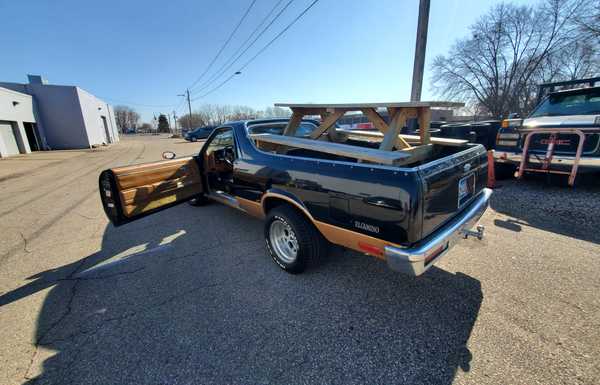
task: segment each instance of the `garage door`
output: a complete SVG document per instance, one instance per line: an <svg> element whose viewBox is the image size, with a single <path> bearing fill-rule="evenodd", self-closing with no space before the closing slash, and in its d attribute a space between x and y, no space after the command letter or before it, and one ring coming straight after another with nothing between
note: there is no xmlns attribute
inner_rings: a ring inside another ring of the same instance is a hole
<svg viewBox="0 0 600 385"><path fill-rule="evenodd" d="M19 154L19 150L12 126L9 122L0 122L0 140L3 144L2 149L2 156L7 156Z"/></svg>

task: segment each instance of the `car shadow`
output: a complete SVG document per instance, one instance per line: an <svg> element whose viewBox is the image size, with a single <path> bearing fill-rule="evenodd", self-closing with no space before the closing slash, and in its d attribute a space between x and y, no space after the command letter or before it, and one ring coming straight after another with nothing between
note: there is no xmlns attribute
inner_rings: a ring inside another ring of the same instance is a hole
<svg viewBox="0 0 600 385"><path fill-rule="evenodd" d="M182 205L118 228L106 226L101 249L77 262L33 276L31 284L1 296L2 304L9 303L42 288L51 288L38 317L36 336L39 348L28 374L29 383L93 383L112 384L135 383L201 384L304 383L356 384L362 383L451 384L458 370L469 372L472 358L467 344L482 303L481 283L476 279L461 273L454 274L434 267L420 278L410 278L388 270L384 262L338 248L318 267L299 275L286 274L271 261L265 251L261 222L229 208L215 204L199 208Z"/></svg>
<svg viewBox="0 0 600 385"><path fill-rule="evenodd" d="M529 177L523 180L505 180L500 183L492 196L490 205L494 210L511 218L494 220L495 225L512 231L519 232L523 226L535 227L547 231L595 243L600 243L600 234L597 230L600 226L600 217L597 205L600 200L600 186L598 179L592 180L588 179L572 188L553 183L548 183L542 178Z"/></svg>

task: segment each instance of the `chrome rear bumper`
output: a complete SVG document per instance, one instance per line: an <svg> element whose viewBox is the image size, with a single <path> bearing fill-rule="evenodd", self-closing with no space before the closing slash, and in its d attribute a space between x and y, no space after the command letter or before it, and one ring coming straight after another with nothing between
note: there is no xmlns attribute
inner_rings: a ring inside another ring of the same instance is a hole
<svg viewBox="0 0 600 385"><path fill-rule="evenodd" d="M469 236L475 236L481 240L483 236L483 227L478 226L476 231L471 230L486 210L489 204L489 200L492 194L492 190L486 188L479 195L468 207L455 218L439 229L417 245L409 248L402 248L390 246L385 247L384 254L389 267L393 270L408 274L414 276L418 276L422 274L433 265L457 243L461 239L467 238Z"/></svg>

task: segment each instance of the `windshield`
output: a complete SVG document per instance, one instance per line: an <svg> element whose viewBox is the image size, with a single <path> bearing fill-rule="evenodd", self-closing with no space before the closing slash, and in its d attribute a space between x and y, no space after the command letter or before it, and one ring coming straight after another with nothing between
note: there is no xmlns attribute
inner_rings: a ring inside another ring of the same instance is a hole
<svg viewBox="0 0 600 385"><path fill-rule="evenodd" d="M530 116L531 117L575 115L583 115L600 114L600 89L596 89L575 94L571 93L567 94L554 94L545 99L542 103Z"/></svg>

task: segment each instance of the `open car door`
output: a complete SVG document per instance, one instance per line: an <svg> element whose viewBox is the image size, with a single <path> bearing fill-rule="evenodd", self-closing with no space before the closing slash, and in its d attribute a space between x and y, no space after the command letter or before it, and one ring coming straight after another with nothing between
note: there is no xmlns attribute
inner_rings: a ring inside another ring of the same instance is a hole
<svg viewBox="0 0 600 385"><path fill-rule="evenodd" d="M191 156L179 159L175 159L109 169L102 172L99 179L99 186L102 203L105 211L111 222L116 226L132 221L191 199L203 192L203 185L200 171L197 160Z"/></svg>

